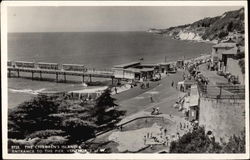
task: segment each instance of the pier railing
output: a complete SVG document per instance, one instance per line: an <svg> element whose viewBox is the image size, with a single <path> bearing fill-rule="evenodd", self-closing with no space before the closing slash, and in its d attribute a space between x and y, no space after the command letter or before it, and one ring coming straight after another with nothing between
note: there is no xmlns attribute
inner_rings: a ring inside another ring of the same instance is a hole
<svg viewBox="0 0 250 160"><path fill-rule="evenodd" d="M8 76L11 77L13 72L17 73L17 77L20 77L20 73L22 72L31 73L31 77L33 81L34 77L34 74L39 74L39 77L42 81L43 77L42 74L52 74L56 76L55 78L58 83L59 79L59 75L63 75L65 83L66 81L66 77L67 75L74 76L78 76L82 77L82 81L84 82L84 77L89 77L89 81L91 82L92 81L92 77L101 78L109 78L113 81L112 82L113 85L114 73L112 70L106 70L102 69L102 70L91 69L83 67L83 65L73 64L67 64L66 69L59 67L61 65L54 63L44 63L44 62L36 64L37 63L29 62L25 62L21 61L15 62L8 61Z"/></svg>
<svg viewBox="0 0 250 160"><path fill-rule="evenodd" d="M205 98L218 99L245 99L245 86L243 85L229 85L231 84L223 85L203 85L199 84L198 87L200 96Z"/></svg>

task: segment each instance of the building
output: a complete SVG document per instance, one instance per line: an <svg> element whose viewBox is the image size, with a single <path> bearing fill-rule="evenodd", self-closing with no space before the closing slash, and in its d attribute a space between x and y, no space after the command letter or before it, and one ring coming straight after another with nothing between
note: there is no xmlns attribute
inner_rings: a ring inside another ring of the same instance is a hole
<svg viewBox="0 0 250 160"><path fill-rule="evenodd" d="M240 59L244 58L244 47L240 46L238 46L228 50L222 52L222 63L220 67L220 70L225 73L229 73L237 78L239 83L244 84L244 75L241 70L241 68L239 64Z"/></svg>
<svg viewBox="0 0 250 160"><path fill-rule="evenodd" d="M189 115L188 113L189 116L188 117L189 121L193 121L198 119L198 113L199 107L198 109L199 103L199 95L197 85L192 85L191 88L190 92L189 105L189 113L188 111Z"/></svg>
<svg viewBox="0 0 250 160"><path fill-rule="evenodd" d="M136 80L141 80L139 81L147 80L151 80L153 77L156 71L156 65L145 64L143 65L139 62L130 62L132 63L128 63L114 66L112 70L114 71L114 74L115 78L119 79Z"/></svg>
<svg viewBox="0 0 250 160"><path fill-rule="evenodd" d="M214 45L212 48L211 59L212 65L216 70L221 67L218 66L221 66L222 54L224 52L231 49L236 47L236 43L234 41L230 40Z"/></svg>
<svg viewBox="0 0 250 160"><path fill-rule="evenodd" d="M166 62L164 63L159 63L158 65L158 69L159 73L164 73L175 72L176 70L175 71L175 66L174 62Z"/></svg>
<svg viewBox="0 0 250 160"><path fill-rule="evenodd" d="M177 68L183 68L184 66L184 60L177 60L176 65Z"/></svg>

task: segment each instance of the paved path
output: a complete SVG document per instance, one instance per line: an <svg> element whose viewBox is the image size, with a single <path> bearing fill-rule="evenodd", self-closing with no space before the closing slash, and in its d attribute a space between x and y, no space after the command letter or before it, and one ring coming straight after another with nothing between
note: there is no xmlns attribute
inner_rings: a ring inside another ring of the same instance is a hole
<svg viewBox="0 0 250 160"><path fill-rule="evenodd" d="M172 80L176 84L180 81L182 81L182 71L180 71L175 74L170 74L161 80L161 81L150 84L152 88L145 90L140 89L140 87L134 88L114 96L118 99L119 109L127 111L126 116L123 120L124 121L128 120L134 117L145 115L142 113L147 113L147 116L151 112L153 107L159 107L160 112L166 117L169 118L170 113L173 118L174 122L173 128L169 130L169 134L176 134L178 126L180 122L185 123L184 116L183 114L173 107L180 93L176 88L171 86ZM113 130L99 136L94 140L95 142L102 141L108 141L109 138L113 133L118 134L119 130ZM135 136L130 138L132 144L133 139L140 139L140 142L143 142L143 136ZM129 148L134 147L127 144L125 148ZM151 95L154 101L155 102L151 102ZM122 96L126 96L127 100ZM128 95L125 94L131 94L134 96ZM128 140L128 137L123 137ZM124 136L129 134L123 134ZM116 148L115 144L112 148L114 147ZM182 134L180 131L179 130L180 134ZM135 129L135 133L137 132Z"/></svg>
<svg viewBox="0 0 250 160"><path fill-rule="evenodd" d="M158 82L156 87L143 93L125 100L118 102L121 110L126 110L127 112L126 116L130 115L143 110L151 111L153 107L157 107L156 106L160 108L160 112L168 114L175 114L179 116L183 115L175 109L173 109L172 105L174 104L178 97L180 92L174 87L171 87L172 80L173 82L174 80L175 84L182 80L182 72L178 72L175 74L170 74L165 78ZM151 96L152 98L154 102L151 102ZM130 93L135 95L137 95L135 93ZM139 90L143 90L141 89L139 88ZM133 90L129 91L133 92Z"/></svg>

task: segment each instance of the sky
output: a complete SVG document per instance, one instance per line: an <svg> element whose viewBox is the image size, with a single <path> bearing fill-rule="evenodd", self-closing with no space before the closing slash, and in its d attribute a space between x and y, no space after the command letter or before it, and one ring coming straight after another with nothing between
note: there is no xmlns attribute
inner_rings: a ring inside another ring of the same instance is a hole
<svg viewBox="0 0 250 160"><path fill-rule="evenodd" d="M46 6L42 7L20 7L8 7L7 12L7 24L8 32L85 32L108 31L144 31L150 28L166 28L179 25L188 24L206 17L212 17L222 15L224 12L241 8L240 6L211 7L188 6L184 7L168 6L119 6L90 6L86 7L82 6L78 7L71 6L57 7L50 7Z"/></svg>

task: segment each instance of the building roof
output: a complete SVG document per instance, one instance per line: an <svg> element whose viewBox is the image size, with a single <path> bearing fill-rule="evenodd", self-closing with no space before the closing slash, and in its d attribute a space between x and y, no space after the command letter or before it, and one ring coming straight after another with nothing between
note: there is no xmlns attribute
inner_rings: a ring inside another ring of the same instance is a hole
<svg viewBox="0 0 250 160"><path fill-rule="evenodd" d="M143 69L135 68L128 68L123 70L128 71L130 71L136 73L147 72L154 71L154 68L141 68Z"/></svg>
<svg viewBox="0 0 250 160"><path fill-rule="evenodd" d="M190 106L198 106L199 96L197 85L193 85L191 86L190 97Z"/></svg>
<svg viewBox="0 0 250 160"><path fill-rule="evenodd" d="M157 64L142 64L139 66L146 67L154 67L159 65Z"/></svg>
<svg viewBox="0 0 250 160"><path fill-rule="evenodd" d="M223 51L222 54L230 55L234 55L240 53L244 53L245 48L243 47L245 46L238 46L240 47L235 47L231 49Z"/></svg>
<svg viewBox="0 0 250 160"><path fill-rule="evenodd" d="M82 64L63 64L61 65L70 66L85 66Z"/></svg>
<svg viewBox="0 0 250 160"><path fill-rule="evenodd" d="M170 65L175 63L173 62L161 62L163 63L158 63L158 65Z"/></svg>
<svg viewBox="0 0 250 160"><path fill-rule="evenodd" d="M140 62L131 62L129 63L117 65L114 66L114 68L126 68L138 65L140 65Z"/></svg>
<svg viewBox="0 0 250 160"><path fill-rule="evenodd" d="M58 65L58 63L50 63L40 62L36 63L39 64L43 64L54 65Z"/></svg>
<svg viewBox="0 0 250 160"><path fill-rule="evenodd" d="M237 52L238 48L236 47L233 48L228 50L223 51L222 54L230 55L234 55L238 53Z"/></svg>
<svg viewBox="0 0 250 160"><path fill-rule="evenodd" d="M30 63L30 64L35 62L23 61L14 61L17 63Z"/></svg>
<svg viewBox="0 0 250 160"><path fill-rule="evenodd" d="M200 95L192 95L191 97L190 95L189 103L190 107L193 106L198 106L199 96Z"/></svg>
<svg viewBox="0 0 250 160"><path fill-rule="evenodd" d="M236 43L228 42L224 42L226 43L220 43L213 46L213 48L231 48L236 47Z"/></svg>
<svg viewBox="0 0 250 160"><path fill-rule="evenodd" d="M183 84L184 83L186 85L192 85L196 83L196 81L190 80L184 80Z"/></svg>

